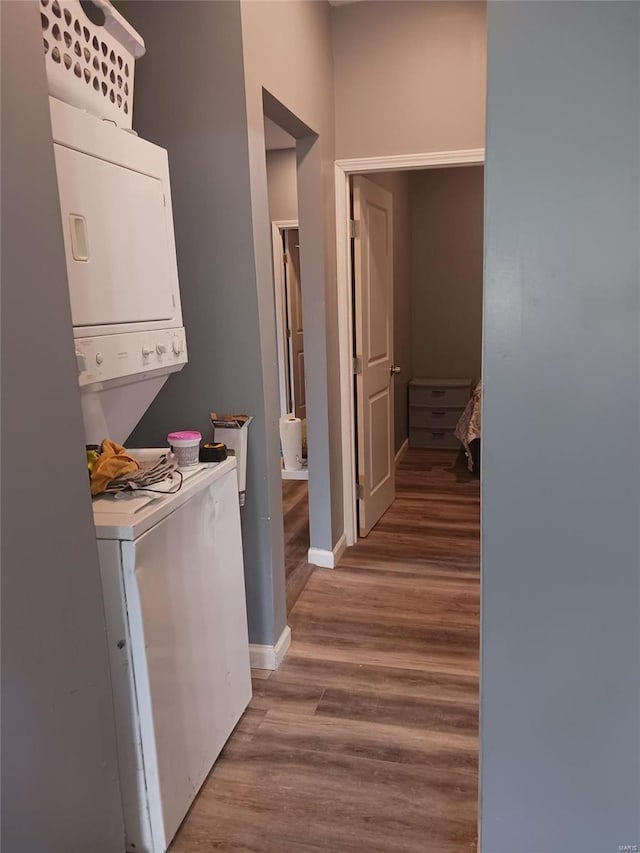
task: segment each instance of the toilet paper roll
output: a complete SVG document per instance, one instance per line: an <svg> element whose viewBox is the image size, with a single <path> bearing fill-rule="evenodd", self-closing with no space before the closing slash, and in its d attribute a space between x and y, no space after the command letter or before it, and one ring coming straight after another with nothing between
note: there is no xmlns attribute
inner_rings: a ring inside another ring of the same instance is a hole
<svg viewBox="0 0 640 853"><path fill-rule="evenodd" d="M291 471L301 470L302 466L302 425L301 420L293 415L286 415L280 419L280 437L285 469Z"/></svg>

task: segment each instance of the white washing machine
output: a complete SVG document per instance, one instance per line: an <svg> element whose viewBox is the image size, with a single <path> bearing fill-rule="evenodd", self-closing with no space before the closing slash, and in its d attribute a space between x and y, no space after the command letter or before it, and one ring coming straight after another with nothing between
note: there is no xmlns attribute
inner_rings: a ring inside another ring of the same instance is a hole
<svg viewBox="0 0 640 853"><path fill-rule="evenodd" d="M216 465L200 465L184 472L184 483L179 493L157 499L104 497L94 501L94 515L102 576L113 687L127 852L134 853L164 853L214 762L250 700L251 689L236 460L231 458ZM132 452L143 457L158 456L161 450Z"/></svg>

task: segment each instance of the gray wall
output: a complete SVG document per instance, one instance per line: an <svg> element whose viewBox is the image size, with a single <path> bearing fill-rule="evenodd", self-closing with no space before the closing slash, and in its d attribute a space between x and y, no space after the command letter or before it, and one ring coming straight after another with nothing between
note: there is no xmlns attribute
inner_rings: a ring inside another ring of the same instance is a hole
<svg viewBox="0 0 640 853"><path fill-rule="evenodd" d="M486 43L485 24L485 4L481 2L406 2L393 1L357 3L337 7L332 10L336 119L336 157L343 158L413 153L482 147L484 142L485 72Z"/></svg>
<svg viewBox="0 0 640 853"><path fill-rule="evenodd" d="M394 296L393 303L394 347L394 364L401 367L401 373L394 377L394 398L395 450L399 449L408 436L408 383L412 374L411 351L411 224L410 189L416 173L408 172L368 173L368 178L391 193L393 198L393 254Z"/></svg>
<svg viewBox="0 0 640 853"><path fill-rule="evenodd" d="M343 533L335 243L334 184L334 122L330 11L328 4L303 0L288 2L242 2L242 39L246 89L253 235L260 320L267 433L272 520L278 524L281 513L281 485L278 458L277 416L279 408L272 269L264 137L264 112L297 139L298 189L306 379L309 467L310 545L329 551Z"/></svg>
<svg viewBox="0 0 640 853"><path fill-rule="evenodd" d="M207 431L207 414L211 409L248 411L256 418L250 429L247 504L243 514L246 583L251 642L270 644L278 638L286 622L278 417L279 413L274 304L263 112L297 138L298 187L305 335L312 547L330 549L342 533L339 402L333 213L333 100L329 7L315 2L272 3L128 2L122 10L145 37L148 52L136 69L135 129L169 150L179 274L190 364L167 383L128 443L151 444L164 440L167 430L178 424Z"/></svg>
<svg viewBox="0 0 640 853"><path fill-rule="evenodd" d="M296 152L294 148L266 151L266 160L268 191L269 215L271 221L296 221L298 217L296 160Z"/></svg>
<svg viewBox="0 0 640 853"><path fill-rule="evenodd" d="M136 67L134 126L141 135L168 149L183 314L190 363L178 374L170 378L132 436L129 445L153 446L165 442L169 429L197 429L210 437L209 411L245 411L255 417L249 431L246 507L242 510L246 587L251 642L272 644L285 625L283 528L268 480L279 453L267 436L273 427L267 423L263 382L263 354L253 245L240 6L234 2L146 2L127 2L122 8L130 22L144 35L148 52Z"/></svg>
<svg viewBox="0 0 640 853"><path fill-rule="evenodd" d="M483 167L459 167L426 170L412 174L411 184L412 366L415 377L480 379L481 367L483 261Z"/></svg>
<svg viewBox="0 0 640 853"><path fill-rule="evenodd" d="M486 172L486 283L484 356L481 764L483 853L603 853L640 842L640 637L639 444L640 426L639 185L640 7L634 2L497 2L489 4L488 134Z"/></svg>
<svg viewBox="0 0 640 853"><path fill-rule="evenodd" d="M11 853L122 853L123 831L115 747L115 735L101 587L88 484L59 207L54 164L38 5L25 2L1 3L2 48L2 508L2 850Z"/></svg>

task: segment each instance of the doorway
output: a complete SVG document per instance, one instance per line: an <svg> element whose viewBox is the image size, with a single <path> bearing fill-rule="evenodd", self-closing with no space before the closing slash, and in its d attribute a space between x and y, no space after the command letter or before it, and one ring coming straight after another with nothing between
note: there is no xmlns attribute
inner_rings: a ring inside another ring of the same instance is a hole
<svg viewBox="0 0 640 853"><path fill-rule="evenodd" d="M306 420L306 391L304 367L304 341L299 244L299 231L297 221L272 221L272 239L276 316L280 408L281 417L291 413L301 420Z"/></svg>
<svg viewBox="0 0 640 853"><path fill-rule="evenodd" d="M304 588L313 570L308 561L310 543L308 482L309 474L306 432L307 413L304 350L303 303L297 181L296 140L276 123L265 116L265 148L269 213L271 222L273 277L279 396L279 424L281 436L281 467L286 600L288 615ZM299 448L291 450L290 439L282 431L283 420L299 434Z"/></svg>
<svg viewBox="0 0 640 853"><path fill-rule="evenodd" d="M358 223L352 224L352 211L351 178L367 174L371 177L380 173L480 165L484 164L484 149L473 149L411 156L371 158L337 161L335 166L338 281L338 305L341 403L343 415L342 420L343 498L345 537L348 545L356 544L359 530L358 515L360 502L367 499L367 493L359 487L358 479L363 477L357 466L363 458L373 468L371 453L363 454L357 439L362 440L362 401L357 401L358 371L364 367L358 360L360 353L354 353L354 342L357 336L357 325L352 284L357 265L356 253L357 229L363 227ZM368 449L391 458L387 444L392 440L393 430L388 430L383 440L372 433L366 439ZM374 361L379 360L381 354L371 352ZM390 362L386 369L398 366ZM360 423L358 419L358 405L361 412ZM370 518L362 530L371 524ZM391 415L387 412L387 422Z"/></svg>

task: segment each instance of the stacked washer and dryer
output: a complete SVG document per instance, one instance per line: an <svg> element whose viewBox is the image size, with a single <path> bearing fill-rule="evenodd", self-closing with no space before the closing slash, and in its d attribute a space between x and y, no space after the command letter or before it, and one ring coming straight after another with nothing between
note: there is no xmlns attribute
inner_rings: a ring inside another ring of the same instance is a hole
<svg viewBox="0 0 640 853"><path fill-rule="evenodd" d="M185 472L182 488L175 495L95 498L93 506L103 586L117 732L118 757L125 826L125 849L131 853L164 853L215 760L250 700L251 692L236 460L231 458L217 465L198 465ZM80 391L87 444L98 444L105 438L124 442L170 375L188 363L176 263L167 151L141 139L131 130L134 61L144 53L144 41L107 0L93 0L98 13L89 20L78 0L40 0L53 136ZM161 449L130 450L143 461L159 456Z"/></svg>

